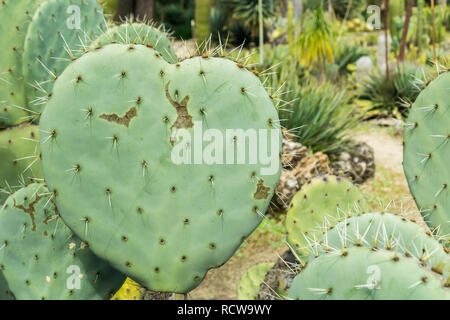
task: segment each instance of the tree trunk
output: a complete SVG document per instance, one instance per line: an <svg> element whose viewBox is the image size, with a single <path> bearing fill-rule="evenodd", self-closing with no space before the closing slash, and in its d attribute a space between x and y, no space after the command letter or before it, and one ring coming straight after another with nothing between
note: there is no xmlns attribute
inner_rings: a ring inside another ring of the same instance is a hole
<svg viewBox="0 0 450 320"><path fill-rule="evenodd" d="M118 0L117 11L115 17L115 21L120 21L124 20L132 15L134 11L134 8L135 4L133 0Z"/></svg>
<svg viewBox="0 0 450 320"><path fill-rule="evenodd" d="M435 63L437 62L436 43L436 37L435 18L435 1L433 0L431 0L431 4L432 20L432 36L433 54L433 58Z"/></svg>
<svg viewBox="0 0 450 320"><path fill-rule="evenodd" d="M155 15L155 0L118 0L117 12L115 18L116 21L119 21L131 18L132 16L139 20L144 21L154 19Z"/></svg>
<svg viewBox="0 0 450 320"><path fill-rule="evenodd" d="M198 41L204 41L209 38L210 34L210 18L211 0L196 0L195 7L195 22L196 20L195 29L195 35Z"/></svg>
<svg viewBox="0 0 450 320"><path fill-rule="evenodd" d="M389 41L388 36L389 38L390 20L390 9L389 11L390 6L390 2L389 0L385 0L386 9L385 26L385 48L386 76L388 80L390 78L389 61Z"/></svg>
<svg viewBox="0 0 450 320"><path fill-rule="evenodd" d="M137 0L136 4L135 13L136 18L146 21L147 20L153 20L155 16L155 0Z"/></svg>
<svg viewBox="0 0 450 320"><path fill-rule="evenodd" d="M402 36L400 47L400 51L398 59L399 63L400 62L404 60L406 45L410 21L412 14L412 9L414 2L414 0L408 0L407 8L406 13L405 23Z"/></svg>

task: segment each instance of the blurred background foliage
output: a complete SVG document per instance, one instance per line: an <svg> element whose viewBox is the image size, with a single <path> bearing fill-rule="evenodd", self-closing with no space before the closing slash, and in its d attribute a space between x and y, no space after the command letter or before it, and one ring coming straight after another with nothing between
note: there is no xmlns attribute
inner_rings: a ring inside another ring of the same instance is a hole
<svg viewBox="0 0 450 320"><path fill-rule="evenodd" d="M358 121L379 118L396 118L401 120L407 117L409 108L426 82L435 76L437 65L449 66L450 56L450 8L446 0L436 0L434 16L434 48L433 40L432 13L429 0L414 0L405 42L406 52L404 61L400 61L399 56L406 19L408 0L390 0L389 13L383 0L262 0L264 47L258 48L259 39L258 0L127 0L128 1L151 1L154 9L150 18L172 32L173 38L201 42L210 37L211 48L221 42L227 55L242 60L249 69L257 69L265 80L265 85L274 97L283 125L296 135L298 141L309 147L313 151L323 151L332 157L352 143L350 137L352 129ZM390 70L388 75L381 60L380 51L384 51L380 38L385 32L387 20L390 24L387 33L392 40L387 59ZM367 12L368 5L378 5L380 9L380 30L366 22L373 13ZM117 0L103 0L105 12L117 17ZM358 71L358 61L362 58L370 62L370 69ZM261 65L259 58L261 48L263 60Z"/></svg>

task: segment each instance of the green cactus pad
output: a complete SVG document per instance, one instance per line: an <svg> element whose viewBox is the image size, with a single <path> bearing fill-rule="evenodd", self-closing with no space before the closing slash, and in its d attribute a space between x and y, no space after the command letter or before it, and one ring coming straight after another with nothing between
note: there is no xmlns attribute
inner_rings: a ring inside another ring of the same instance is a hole
<svg viewBox="0 0 450 320"><path fill-rule="evenodd" d="M264 280L266 275L269 270L273 267L274 263L260 263L247 269L245 273L242 276L239 282L237 292L237 300L255 300L258 295L259 290L260 286Z"/></svg>
<svg viewBox="0 0 450 320"><path fill-rule="evenodd" d="M152 26L142 23L133 23L125 22L124 24L112 27L97 39L94 42L91 46L93 48L113 43L128 44L140 44L152 47L159 52L166 61L170 63L176 63L178 60L176 54L167 34Z"/></svg>
<svg viewBox="0 0 450 320"><path fill-rule="evenodd" d="M339 177L329 175L316 178L302 188L294 197L291 202L286 219L287 239L292 249L302 256L307 255L310 251L310 247L312 242L320 240L323 228L333 226L346 217L356 213L363 213L369 210L368 205L361 192L349 180Z"/></svg>
<svg viewBox="0 0 450 320"><path fill-rule="evenodd" d="M51 93L55 78L59 76L70 62L86 50L82 47L87 45L106 29L101 6L94 0L48 0L40 5L33 17L32 23L29 24L23 55L23 70L28 108L40 113L46 101L38 98L46 97Z"/></svg>
<svg viewBox="0 0 450 320"><path fill-rule="evenodd" d="M91 249L137 282L153 291L184 293L198 286L208 269L222 265L231 257L243 241L261 222L280 176L281 131L276 110L258 77L226 58L196 57L177 64L168 64L155 49L140 45L111 44L86 54L68 67L55 83L54 93L41 118L42 135L41 141L48 139L48 143L41 145L44 174L50 189L57 193L56 200L62 217L78 236L89 242ZM200 130L213 129L225 139L217 151L217 156L222 150L231 160L222 165L208 156L197 164L178 164L177 155L203 149L197 140L188 143L187 136ZM268 142L261 133L259 146L272 147L273 170L266 170L269 166L258 161L254 163L234 164L232 150L241 145L248 158L250 151L243 143L246 139L233 129L256 129L268 135Z"/></svg>
<svg viewBox="0 0 450 320"><path fill-rule="evenodd" d="M446 237L447 244L449 243L450 227L450 173L449 167L450 157L450 133L449 129L450 119L450 72L446 72L430 83L419 95L412 107L405 127L404 138L403 166L410 190L425 221L433 231L442 236Z"/></svg>
<svg viewBox="0 0 450 320"><path fill-rule="evenodd" d="M0 212L0 263L5 277L16 298L20 300L30 300L47 299L52 300L109 299L121 286L125 280L125 276L110 267L108 263L97 258L90 250L87 243L81 241L61 220L53 200L53 195L41 184L31 184L10 196Z"/></svg>
<svg viewBox="0 0 450 320"><path fill-rule="evenodd" d="M367 213L360 216L351 217L339 223L323 235L321 242L313 252L315 255L319 255L325 251L341 251L352 246L360 246L390 250L403 254L411 255L430 267L436 273L443 276L444 280L450 284L450 255L438 241L433 236L430 232L426 232L420 225L401 216L388 213Z"/></svg>
<svg viewBox="0 0 450 320"><path fill-rule="evenodd" d="M14 300L14 295L10 289L7 282L2 273L0 269L0 301L5 300Z"/></svg>
<svg viewBox="0 0 450 320"><path fill-rule="evenodd" d="M31 178L43 178L39 157L39 127L28 124L22 124L22 125L0 131L0 206L4 202L9 195L19 189L22 185L30 183Z"/></svg>
<svg viewBox="0 0 450 320"><path fill-rule="evenodd" d="M427 267L422 266L416 258L400 255L393 251L379 250L363 247L351 247L343 254L328 253L321 255L309 263L307 267L297 275L289 291L290 299L315 300L450 300L450 289L445 287L439 277Z"/></svg>
<svg viewBox="0 0 450 320"><path fill-rule="evenodd" d="M0 56L0 128L16 125L27 120L26 104L22 68L22 61L23 49L28 25L32 18L33 13L43 0L3 0L0 4L0 48L2 48L2 53Z"/></svg>

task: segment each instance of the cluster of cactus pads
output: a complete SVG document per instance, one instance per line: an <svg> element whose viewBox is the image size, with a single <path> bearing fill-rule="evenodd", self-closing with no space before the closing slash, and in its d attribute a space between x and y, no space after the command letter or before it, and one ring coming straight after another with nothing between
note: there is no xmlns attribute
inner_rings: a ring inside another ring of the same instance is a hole
<svg viewBox="0 0 450 320"><path fill-rule="evenodd" d="M297 258L301 270L291 285L287 299L450 299L450 260L449 247L450 220L449 171L445 169L450 158L449 134L448 129L450 104L448 100L450 83L450 72L445 72L427 85L413 105L405 127L404 168L410 189L429 230L413 221L400 216L382 212L370 213L370 207L359 190L345 179L331 176L318 177L299 191L291 202L286 221L287 243Z"/></svg>
<svg viewBox="0 0 450 320"><path fill-rule="evenodd" d="M369 208L367 203L359 189L346 179L340 177L329 175L317 177L299 191L291 201L289 211L287 212L286 225L288 235L287 240L291 248L300 256L308 254L311 242L319 241L321 234L321 229L333 226L347 217L357 213L362 213L367 212Z"/></svg>
<svg viewBox="0 0 450 320"><path fill-rule="evenodd" d="M450 257L449 252L432 232L426 230L415 222L398 215L383 212L371 213L344 210L342 214L338 215L334 203L324 205L323 198L317 198L315 205L308 202L298 203L290 209L301 213L288 212L292 215L297 214L296 220L287 219L287 229L291 231L289 237L296 235L307 239L302 251L297 252L301 270L292 283L287 299L356 299L360 300L373 299L450 299ZM324 216L322 223L318 223L304 231L295 228L304 221L308 225L309 217L306 213L312 208L326 212L337 213ZM331 179L317 178L311 185L307 185L299 195L310 195L316 184L322 184L320 190L324 190ZM348 186L328 191L328 197L345 199ZM359 206L363 202L363 198L356 197L350 207ZM306 232L315 236L313 237L304 236ZM306 217L300 214L305 211Z"/></svg>
<svg viewBox="0 0 450 320"><path fill-rule="evenodd" d="M281 166L271 175L260 175L263 163L223 164L218 155L231 152L235 163L243 142L227 130L269 132L267 141L257 141L263 151L282 140L277 112L259 77L238 62L205 54L179 62L167 34L147 24L130 22L108 28L100 6L95 0L3 0L0 4L0 44L3 49L0 61L0 221L0 299L109 299L142 299L140 287L157 292L186 293L199 285L208 270L225 263L262 220L279 179ZM347 180L332 176L317 177L293 198L286 220L287 241L301 265L301 271L296 277L287 296L293 299L450 299L449 224L450 207L448 162L450 158L448 92L450 77L448 71L430 83L414 103L405 130L404 167L410 189L431 231L427 231L413 221L387 213L372 213L361 192ZM272 264L262 264L249 269L242 277L238 292L239 298L250 299L257 297L258 288ZM226 138L208 159L199 159L197 147L205 129L211 129L209 140ZM191 156L194 164L176 164L173 158L175 149L185 161ZM251 149L247 148L244 155L249 159Z"/></svg>
<svg viewBox="0 0 450 320"><path fill-rule="evenodd" d="M80 240L62 221L54 201L53 193L48 192L44 185L35 183L21 189L8 198L0 212L0 267L11 291L17 299L103 299L110 298L121 286L125 280L125 276L111 267L108 263L96 257L91 251L88 244Z"/></svg>
<svg viewBox="0 0 450 320"><path fill-rule="evenodd" d="M411 192L425 221L430 229L426 229L413 221L401 216L382 212L370 213L370 208L360 191L345 179L331 176L318 177L300 190L291 202L286 221L287 243L297 258L301 270L291 285L287 299L450 299L450 259L449 248L450 218L449 173L447 169L450 158L449 131L449 102L450 72L446 71L429 83L420 94L412 107L405 127L404 142L404 169Z"/></svg>
<svg viewBox="0 0 450 320"><path fill-rule="evenodd" d="M227 139L220 145L225 156L231 150L234 154L242 144L235 136L228 136L228 130L268 130L268 141L258 141L268 151L272 143L280 147L273 151L278 161L282 140L277 110L256 73L251 72L238 62L205 54L179 62L167 34L152 26L142 23L129 22L107 28L101 8L95 0L4 0L0 5L1 31L0 44L10 49L0 61L1 80L9 85L0 88L0 156L8 161L0 166L0 205L0 299L141 299L140 285L152 291L186 293L198 286L208 270L224 264L262 220L280 176L280 165L272 175L261 175L262 163L224 165L220 162L178 166L171 158L178 143L187 148L186 133L194 137L198 130L212 129ZM249 145L244 153L249 158ZM17 16L23 20L18 26Z"/></svg>
<svg viewBox="0 0 450 320"><path fill-rule="evenodd" d="M90 243L90 248L99 256L111 262L113 266L149 289L156 291L183 293L190 291L199 284L208 269L219 266L229 259L244 239L258 226L267 207L280 173L259 177L261 164L249 164L234 166L217 164L177 165L170 160L176 133L183 129L192 135L203 126L216 129L226 135L226 129L231 128L275 130L277 140L281 138L280 129L274 124L279 120L273 103L259 79L251 72L227 59L204 56L191 58L176 64L170 64L164 60L159 52L149 46L135 45L111 44L86 54L70 65L56 81L52 96L41 118L41 142L42 164L47 184L56 194L56 203L64 220L80 238ZM237 141L231 135L222 148L234 148ZM102 83L98 87L91 83Z"/></svg>

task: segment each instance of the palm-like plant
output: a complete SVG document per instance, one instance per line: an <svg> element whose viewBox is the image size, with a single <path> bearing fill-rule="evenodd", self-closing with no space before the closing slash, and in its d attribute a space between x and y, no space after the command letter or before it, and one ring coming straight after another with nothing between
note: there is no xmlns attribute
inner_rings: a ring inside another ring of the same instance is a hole
<svg viewBox="0 0 450 320"><path fill-rule="evenodd" d="M322 66L322 75L325 68L325 63L332 63L334 59L331 27L326 20L322 6L319 6L314 12L307 17L304 24L303 31L300 35L298 41L300 52L300 62L305 65L311 65L317 62Z"/></svg>
<svg viewBox="0 0 450 320"><path fill-rule="evenodd" d="M251 28L252 32L252 36L255 40L258 38L259 34L258 28L259 22L258 0L232 0L234 7L234 13L235 17L242 21ZM262 11L264 19L272 17L274 14L274 5L273 0L262 0Z"/></svg>
<svg viewBox="0 0 450 320"><path fill-rule="evenodd" d="M380 117L393 116L399 118L407 118L409 110L409 106L413 103L424 86L424 77L425 71L420 67L414 64L404 63L396 66L389 78L382 72L374 72L363 84L362 94L360 95L360 99L371 101L372 106L367 116L369 117Z"/></svg>

